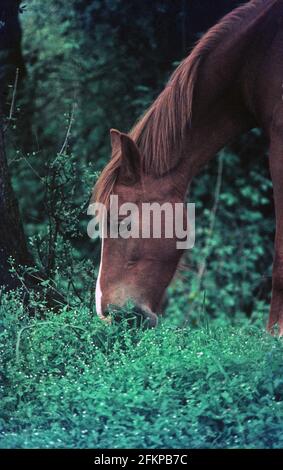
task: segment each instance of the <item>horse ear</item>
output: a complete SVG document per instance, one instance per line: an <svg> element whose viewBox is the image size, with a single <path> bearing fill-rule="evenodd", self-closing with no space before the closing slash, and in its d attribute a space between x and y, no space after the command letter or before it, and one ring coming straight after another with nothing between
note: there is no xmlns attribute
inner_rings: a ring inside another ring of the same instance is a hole
<svg viewBox="0 0 283 470"><path fill-rule="evenodd" d="M112 158L119 150L121 153L121 164L119 172L119 177L121 182L130 183L136 182L140 179L141 175L141 155L137 146L133 140L126 134L122 133L115 129L111 129L110 131L112 150Z"/></svg>
<svg viewBox="0 0 283 470"><path fill-rule="evenodd" d="M111 129L110 131L110 135L112 151L112 158L113 158L115 154L121 150L121 132L115 129Z"/></svg>

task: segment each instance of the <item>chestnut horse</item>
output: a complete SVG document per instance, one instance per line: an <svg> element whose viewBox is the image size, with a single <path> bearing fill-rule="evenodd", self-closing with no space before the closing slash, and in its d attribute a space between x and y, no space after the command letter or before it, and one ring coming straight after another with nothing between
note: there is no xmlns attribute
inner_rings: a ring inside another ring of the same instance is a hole
<svg viewBox="0 0 283 470"><path fill-rule="evenodd" d="M270 141L270 170L273 183L276 217L276 233L272 300L268 328L272 333L278 324L279 334L283 335L283 100L283 0L252 0L231 12L203 36L191 53L178 67L162 92L128 135L111 129L112 158L100 176L93 195L95 200L107 205L111 194L118 195L119 203L134 202L139 206L146 201L170 202L184 202L187 189L192 179L209 160L232 139L254 127L261 127ZM109 305L123 306L129 297L152 325L156 325L163 295L175 272L181 253L170 239L124 239L120 237L116 239L104 238L102 242L101 262L96 288L96 305L98 315L105 319Z"/></svg>

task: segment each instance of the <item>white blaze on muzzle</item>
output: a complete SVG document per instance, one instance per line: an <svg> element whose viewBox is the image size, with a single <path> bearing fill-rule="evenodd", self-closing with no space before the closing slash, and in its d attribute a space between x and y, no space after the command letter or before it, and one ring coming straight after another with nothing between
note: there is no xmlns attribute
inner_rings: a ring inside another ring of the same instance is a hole
<svg viewBox="0 0 283 470"><path fill-rule="evenodd" d="M101 240L102 238L101 253L100 264L98 276L96 284L95 294L96 308L97 315L102 319L106 319L107 318L103 315L102 308L102 298L101 281L101 277L103 261L104 236L103 231L103 230L102 231L102 235Z"/></svg>

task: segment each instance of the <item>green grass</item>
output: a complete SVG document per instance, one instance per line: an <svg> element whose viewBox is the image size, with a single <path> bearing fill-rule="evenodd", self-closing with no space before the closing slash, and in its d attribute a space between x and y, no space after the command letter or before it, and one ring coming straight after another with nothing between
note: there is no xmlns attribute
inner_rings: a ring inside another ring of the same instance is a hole
<svg viewBox="0 0 283 470"><path fill-rule="evenodd" d="M17 299L3 297L1 309L1 355L0 448L119 448L145 447L158 448L168 447L209 448L277 448L283 446L283 342L268 335L260 327L249 325L247 321L236 327L216 320L198 329L172 327L168 319L155 330L128 329L125 324L105 326L85 308L63 312L59 315L50 315L43 319L29 319Z"/></svg>

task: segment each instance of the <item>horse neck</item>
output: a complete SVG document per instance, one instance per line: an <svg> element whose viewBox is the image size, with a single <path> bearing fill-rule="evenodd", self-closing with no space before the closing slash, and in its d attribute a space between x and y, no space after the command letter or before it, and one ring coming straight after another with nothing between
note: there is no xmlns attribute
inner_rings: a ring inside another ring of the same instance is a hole
<svg viewBox="0 0 283 470"><path fill-rule="evenodd" d="M265 37L269 22L273 20L276 15L276 8L282 7L281 2L269 1L264 12L259 8L260 15L254 14L254 19L247 17L243 23L241 29L233 31L229 38L209 53L201 65L195 86L191 125L188 129L184 140L183 153L181 160L189 182L208 161L222 148L228 143L242 133L257 125L258 116L253 115L253 110L251 109L252 93L254 89L254 82L251 83L251 78L255 74L251 74L250 65L253 61L254 49L249 45L253 44L256 37L256 44L262 36L264 47L259 51L257 61L261 62L265 55L268 42Z"/></svg>
<svg viewBox="0 0 283 470"><path fill-rule="evenodd" d="M182 171L186 174L187 182L190 183L191 179L198 174L201 169L227 144L241 134L247 131L254 126L253 118L244 108L239 110L239 105L227 102L217 106L217 108L207 113L204 119L199 119L196 125L191 127L186 137L183 154L181 160Z"/></svg>

